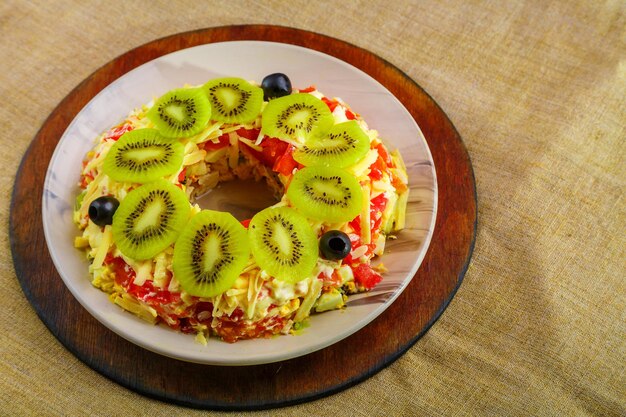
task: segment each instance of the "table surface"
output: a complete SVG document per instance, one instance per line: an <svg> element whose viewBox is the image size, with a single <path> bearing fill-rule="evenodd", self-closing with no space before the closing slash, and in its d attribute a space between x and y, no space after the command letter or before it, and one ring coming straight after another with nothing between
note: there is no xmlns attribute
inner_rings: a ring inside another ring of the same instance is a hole
<svg viewBox="0 0 626 417"><path fill-rule="evenodd" d="M416 345L390 366L356 386L326 398L280 410L281 415L476 415L480 414L517 415L624 415L626 411L626 206L623 198L626 184L626 3L621 1L589 2L446 1L435 4L399 1L391 8L380 2L295 2L265 1L253 7L244 2L100 2L28 2L10 0L1 4L0 88L6 103L0 112L4 150L0 155L0 190L6 197L0 205L0 215L7 232L12 185L23 153L50 111L80 82L99 67L133 47L170 34L212 26L248 23L285 25L323 33L367 49L399 67L432 95L457 127L469 150L477 180L479 223L475 251L463 284L444 315ZM0 415L135 415L208 414L145 398L114 383L90 369L62 347L41 322L21 291L12 263L7 233L1 235L0 284L4 290L0 305Z"/></svg>

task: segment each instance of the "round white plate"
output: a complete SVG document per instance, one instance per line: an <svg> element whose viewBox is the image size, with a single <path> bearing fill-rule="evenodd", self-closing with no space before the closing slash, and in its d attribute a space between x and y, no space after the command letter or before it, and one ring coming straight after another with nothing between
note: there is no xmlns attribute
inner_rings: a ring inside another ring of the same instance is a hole
<svg viewBox="0 0 626 417"><path fill-rule="evenodd" d="M218 365L250 365L279 361L307 354L330 345L356 332L383 312L400 294L415 274L427 250L434 228L437 203L437 188L433 161L424 137L410 114L386 88L362 71L334 57L309 49L286 44L257 41L234 41L203 45L178 51L158 58L140 66L116 80L94 97L78 114L64 133L52 157L46 176L43 195L43 225L48 248L55 265L65 284L80 303L101 323L122 337L149 350L174 358L198 363ZM73 248L73 239L80 233L72 221L72 212L78 186L82 158L93 146L97 136L122 120L131 110L172 89L187 84L201 84L212 78L234 76L260 82L264 76L274 72L283 72L289 76L295 89L315 85L327 96L342 98L376 130L391 149L398 148L406 163L409 177L410 193L405 230L400 233L397 240L390 240L382 260L389 271L379 285L371 292L350 297L345 310L312 315L309 328L297 335L278 336L268 339L244 340L231 345L213 337L205 347L196 342L193 336L174 331L163 325L152 326L108 301L107 295L91 285L87 262L82 251Z"/></svg>

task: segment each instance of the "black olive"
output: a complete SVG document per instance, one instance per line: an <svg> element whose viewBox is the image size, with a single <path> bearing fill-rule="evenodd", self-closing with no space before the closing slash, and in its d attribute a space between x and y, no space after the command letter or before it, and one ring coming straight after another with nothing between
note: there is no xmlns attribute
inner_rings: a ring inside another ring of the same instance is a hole
<svg viewBox="0 0 626 417"><path fill-rule="evenodd" d="M103 226L112 224L113 216L119 205L119 201L113 197L109 196L102 196L91 202L88 211L89 217L97 226Z"/></svg>
<svg viewBox="0 0 626 417"><path fill-rule="evenodd" d="M351 252L352 246L349 237L343 232L336 230L332 230L325 233L320 239L319 247L323 257L329 260L339 260L344 258Z"/></svg>
<svg viewBox="0 0 626 417"><path fill-rule="evenodd" d="M275 73L267 76L262 80L261 86L264 92L264 100L267 101L271 99L285 96L291 94L292 90L291 80L285 74L279 73Z"/></svg>

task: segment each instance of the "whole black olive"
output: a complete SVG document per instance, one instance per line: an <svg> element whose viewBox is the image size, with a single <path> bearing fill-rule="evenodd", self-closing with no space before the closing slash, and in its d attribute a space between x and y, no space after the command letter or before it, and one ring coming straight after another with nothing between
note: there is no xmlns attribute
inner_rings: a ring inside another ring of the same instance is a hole
<svg viewBox="0 0 626 417"><path fill-rule="evenodd" d="M112 224L113 216L119 205L119 201L115 198L110 196L102 196L91 202L88 211L89 218L98 226L103 226Z"/></svg>
<svg viewBox="0 0 626 417"><path fill-rule="evenodd" d="M292 90L291 80L285 74L279 73L275 73L267 76L262 80L261 86L264 92L264 100L267 101L271 99L285 96L291 94Z"/></svg>
<svg viewBox="0 0 626 417"><path fill-rule="evenodd" d="M344 258L351 252L352 246L349 237L343 232L336 230L330 230L320 237L319 247L323 257L329 260L339 260Z"/></svg>

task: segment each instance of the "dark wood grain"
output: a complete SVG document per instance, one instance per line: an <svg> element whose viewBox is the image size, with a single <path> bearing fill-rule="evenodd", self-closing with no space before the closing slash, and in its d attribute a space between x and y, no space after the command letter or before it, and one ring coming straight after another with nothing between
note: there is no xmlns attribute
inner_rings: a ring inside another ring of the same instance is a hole
<svg viewBox="0 0 626 417"><path fill-rule="evenodd" d="M92 368L116 382L142 394L166 401L189 406L214 409L259 409L289 405L329 395L358 383L388 365L415 343L443 312L461 283L473 249L477 219L475 183L469 156L454 126L432 98L413 81L391 64L365 50L341 41L318 34L284 27L251 25L214 28L179 34L154 41L130 51L97 70L70 93L49 116L24 156L15 181L10 214L10 238L16 272L24 292L43 322L65 347ZM70 122L90 99L114 80L141 64L163 55L184 48L226 40L263 40L295 44L330 54L359 68L379 81L396 96L411 113L426 137L435 162L439 192L438 213L434 235L427 254L418 272L405 291L381 316L352 336L327 348L299 358L271 364L241 367L228 367L197 365L167 358L147 351L117 336L94 319L73 297L64 285L51 261L44 239L41 217L41 198L46 168L56 145Z"/></svg>

